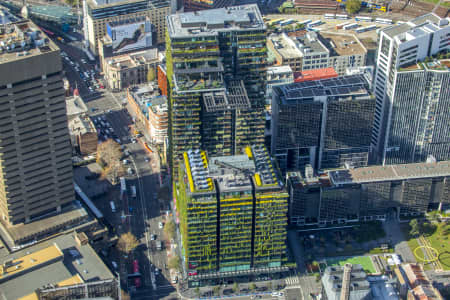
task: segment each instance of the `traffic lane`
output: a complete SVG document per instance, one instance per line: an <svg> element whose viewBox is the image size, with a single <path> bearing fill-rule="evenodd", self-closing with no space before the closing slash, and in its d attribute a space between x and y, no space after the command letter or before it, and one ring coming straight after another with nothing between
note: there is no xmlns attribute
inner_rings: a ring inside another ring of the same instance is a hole
<svg viewBox="0 0 450 300"><path fill-rule="evenodd" d="M63 64L63 69L65 70L66 76L72 88L76 88L77 87L79 89L80 95L86 94L89 92L84 82L80 78L78 73L74 68L67 60L62 57L61 57Z"/></svg>

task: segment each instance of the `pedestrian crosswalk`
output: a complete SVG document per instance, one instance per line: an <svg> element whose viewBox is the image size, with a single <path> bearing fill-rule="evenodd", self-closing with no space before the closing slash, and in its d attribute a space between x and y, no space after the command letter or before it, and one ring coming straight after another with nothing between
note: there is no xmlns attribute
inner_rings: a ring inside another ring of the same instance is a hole
<svg viewBox="0 0 450 300"><path fill-rule="evenodd" d="M291 286L298 285L299 283L299 278L296 276L290 276L285 279L285 281L287 286Z"/></svg>

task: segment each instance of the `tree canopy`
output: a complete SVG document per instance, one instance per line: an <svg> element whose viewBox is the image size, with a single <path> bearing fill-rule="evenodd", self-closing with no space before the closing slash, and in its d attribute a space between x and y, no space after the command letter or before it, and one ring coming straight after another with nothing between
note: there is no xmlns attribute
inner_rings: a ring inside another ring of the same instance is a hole
<svg viewBox="0 0 450 300"><path fill-rule="evenodd" d="M353 14L357 12L361 9L361 1L359 0L347 0L346 3L346 10L349 14Z"/></svg>
<svg viewBox="0 0 450 300"><path fill-rule="evenodd" d="M136 248L139 244L139 243L136 238L131 232L127 232L120 235L117 245L118 250L126 254L128 254Z"/></svg>
<svg viewBox="0 0 450 300"><path fill-rule="evenodd" d="M116 177L124 175L124 169L120 161L122 157L122 151L120 145L112 139L109 139L99 145L97 149L97 162L103 169L102 173L102 177L104 178L111 174L113 175L113 182Z"/></svg>
<svg viewBox="0 0 450 300"><path fill-rule="evenodd" d="M175 236L176 226L175 224L171 219L164 224L164 232L167 236L169 239L173 239Z"/></svg>

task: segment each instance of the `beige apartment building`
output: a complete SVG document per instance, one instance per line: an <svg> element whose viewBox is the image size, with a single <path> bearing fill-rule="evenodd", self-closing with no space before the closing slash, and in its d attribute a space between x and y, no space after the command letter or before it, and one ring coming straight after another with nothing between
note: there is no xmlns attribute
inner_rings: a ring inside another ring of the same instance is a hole
<svg viewBox="0 0 450 300"><path fill-rule="evenodd" d="M161 44L165 39L165 30L166 24L165 17L170 14L170 2L166 0L85 0L83 3L83 11L85 26L84 30L85 38L89 43L89 48L96 56L98 53L98 40L107 34L107 24L113 22L121 22L132 19L148 17L151 23L155 26L156 42Z"/></svg>
<svg viewBox="0 0 450 300"><path fill-rule="evenodd" d="M304 36L298 37L293 37L289 36L284 33L271 35L267 40L267 45L269 50L275 57L277 65L290 66L293 72L298 72L332 67L341 76L346 74L347 68L352 68L365 66L367 54L367 50L357 37L351 34L347 34L333 33L329 32L325 33L308 32Z"/></svg>
<svg viewBox="0 0 450 300"><path fill-rule="evenodd" d="M62 78L63 72L59 48L41 32L39 28L29 20L9 24L0 28L0 40L2 44L0 55L0 213L1 223L7 227L28 223L65 210L74 199L73 176L70 141L67 123L65 96ZM66 225L55 222L48 225L53 228ZM45 232L45 228L34 228L41 233ZM17 233L22 236L28 233L22 231ZM71 221L65 218L62 223Z"/></svg>
<svg viewBox="0 0 450 300"><path fill-rule="evenodd" d="M153 143L160 144L164 144L166 139L168 138L168 101L166 96L160 95L156 85L149 84L145 86L137 87L133 89L128 89L127 96L130 112L135 117L137 121L142 123L144 126Z"/></svg>

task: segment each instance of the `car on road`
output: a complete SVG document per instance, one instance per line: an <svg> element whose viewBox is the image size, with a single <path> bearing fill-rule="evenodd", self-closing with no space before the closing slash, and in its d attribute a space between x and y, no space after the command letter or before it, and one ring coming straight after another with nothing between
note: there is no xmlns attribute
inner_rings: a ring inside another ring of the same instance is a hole
<svg viewBox="0 0 450 300"><path fill-rule="evenodd" d="M155 234L151 234L151 241L157 240L156 239L156 235Z"/></svg>
<svg viewBox="0 0 450 300"><path fill-rule="evenodd" d="M159 228L162 229L163 229L163 225L164 226L162 222L159 222Z"/></svg>
<svg viewBox="0 0 450 300"><path fill-rule="evenodd" d="M145 159L146 162L149 162L150 160L147 156Z"/></svg>

